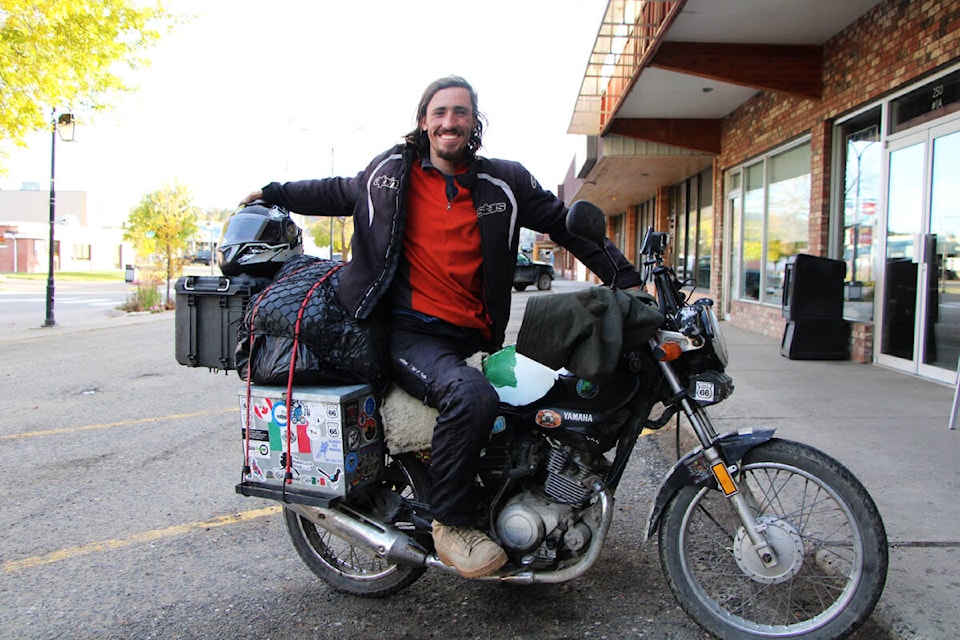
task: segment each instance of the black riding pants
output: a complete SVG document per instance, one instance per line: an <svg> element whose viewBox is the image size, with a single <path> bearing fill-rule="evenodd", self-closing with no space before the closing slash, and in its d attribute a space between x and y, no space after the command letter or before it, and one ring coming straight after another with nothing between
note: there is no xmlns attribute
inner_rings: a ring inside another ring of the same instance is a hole
<svg viewBox="0 0 960 640"><path fill-rule="evenodd" d="M471 525L476 522L477 514L474 485L481 451L487 443L498 410L499 400L497 393L480 370L465 363L465 359L480 350L483 345L482 337L478 331L461 328L440 320L427 321L414 316L398 315L392 319L390 334L390 351L395 380L405 391L440 411L432 438L431 471L433 486L430 503L435 520L447 525Z"/></svg>

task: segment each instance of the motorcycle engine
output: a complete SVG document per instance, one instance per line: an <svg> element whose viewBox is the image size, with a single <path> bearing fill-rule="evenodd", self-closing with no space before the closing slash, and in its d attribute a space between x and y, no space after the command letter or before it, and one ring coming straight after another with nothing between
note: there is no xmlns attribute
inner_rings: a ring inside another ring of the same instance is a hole
<svg viewBox="0 0 960 640"><path fill-rule="evenodd" d="M553 445L550 450L546 462L547 475L541 494L525 491L510 498L496 518L496 530L502 544L511 552L524 555L524 564L543 567L554 564L560 555L578 554L588 547L593 536L592 529L584 519L584 513L579 507L593 494L592 485L598 475L591 469L596 462L591 454L568 447Z"/></svg>
<svg viewBox="0 0 960 640"><path fill-rule="evenodd" d="M547 500L528 493L523 493L513 497L500 513L497 520L497 532L503 545L516 552L525 553L532 551L541 545L548 533L553 533L557 528L572 512L573 508L567 505L558 505Z"/></svg>

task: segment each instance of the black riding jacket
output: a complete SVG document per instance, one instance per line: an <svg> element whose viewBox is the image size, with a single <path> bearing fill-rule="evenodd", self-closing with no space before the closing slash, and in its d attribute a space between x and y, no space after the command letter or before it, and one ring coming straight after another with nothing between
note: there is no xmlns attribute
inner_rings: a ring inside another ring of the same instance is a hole
<svg viewBox="0 0 960 640"><path fill-rule="evenodd" d="M358 319L366 319L386 293L398 268L406 217L406 194L409 172L420 155L412 145L398 145L377 157L356 177L319 179L270 184L263 188L263 199L304 215L353 216L352 259L341 272L339 296L346 309ZM561 200L542 188L523 166L515 162L477 157L470 161L467 173L456 176L457 182L471 193L480 228L485 305L491 321L492 349L501 348L509 316L511 290L521 227L548 234L553 241L569 250L606 283L613 281L621 288L636 286L641 282L638 272L608 240L607 244L617 263L616 271L601 251L590 243L570 234L565 228L566 208Z"/></svg>

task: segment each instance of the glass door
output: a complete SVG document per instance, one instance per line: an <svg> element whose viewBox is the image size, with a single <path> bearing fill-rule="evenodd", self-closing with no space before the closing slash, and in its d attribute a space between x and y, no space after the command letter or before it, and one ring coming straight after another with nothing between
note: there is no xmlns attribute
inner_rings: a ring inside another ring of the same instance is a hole
<svg viewBox="0 0 960 640"><path fill-rule="evenodd" d="M878 360L889 360L884 364L915 372L916 329L918 313L917 284L920 272L920 238L922 233L926 147L926 135L909 137L891 145L888 160L886 236L884 259L884 275Z"/></svg>
<svg viewBox="0 0 960 640"><path fill-rule="evenodd" d="M952 382L957 370L960 353L960 243L960 182L956 179L960 169L960 125L931 129L930 222L926 237L925 260L927 267L926 296L922 331L924 338L920 345L919 374Z"/></svg>
<svg viewBox="0 0 960 640"><path fill-rule="evenodd" d="M882 295L879 312L878 362L903 370L951 383L955 382L960 348L960 209L960 186L950 178L960 170L960 123L955 122L905 137L890 143L887 159L887 197Z"/></svg>

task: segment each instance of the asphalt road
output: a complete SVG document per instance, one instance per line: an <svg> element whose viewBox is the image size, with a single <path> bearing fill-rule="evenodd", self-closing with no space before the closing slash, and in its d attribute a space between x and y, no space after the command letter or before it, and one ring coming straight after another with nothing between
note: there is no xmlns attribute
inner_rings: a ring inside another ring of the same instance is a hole
<svg viewBox="0 0 960 640"><path fill-rule="evenodd" d="M31 332L23 339L4 342L0 370L4 417L0 425L3 536L0 541L0 639L118 638L481 638L485 639L638 638L700 639L706 636L678 607L661 574L655 543L642 539L654 490L674 457L672 430L642 439L617 497L609 541L596 566L578 581L556 586L513 586L469 581L432 571L401 593L384 600L366 600L334 592L311 573L295 554L275 502L235 495L243 457L237 408L238 376L179 366L174 359L174 315L166 312L143 322L68 332ZM514 295L519 309L530 295L550 295L533 291Z"/></svg>
<svg viewBox="0 0 960 640"><path fill-rule="evenodd" d="M92 322L105 317L116 317L124 314L117 309L128 299L129 292L133 290L132 285L120 281L116 282L54 282L54 318L57 324L73 325ZM12 327L16 326L39 327L44 324L46 317L46 281L20 281L7 279L0 289L0 327Z"/></svg>

